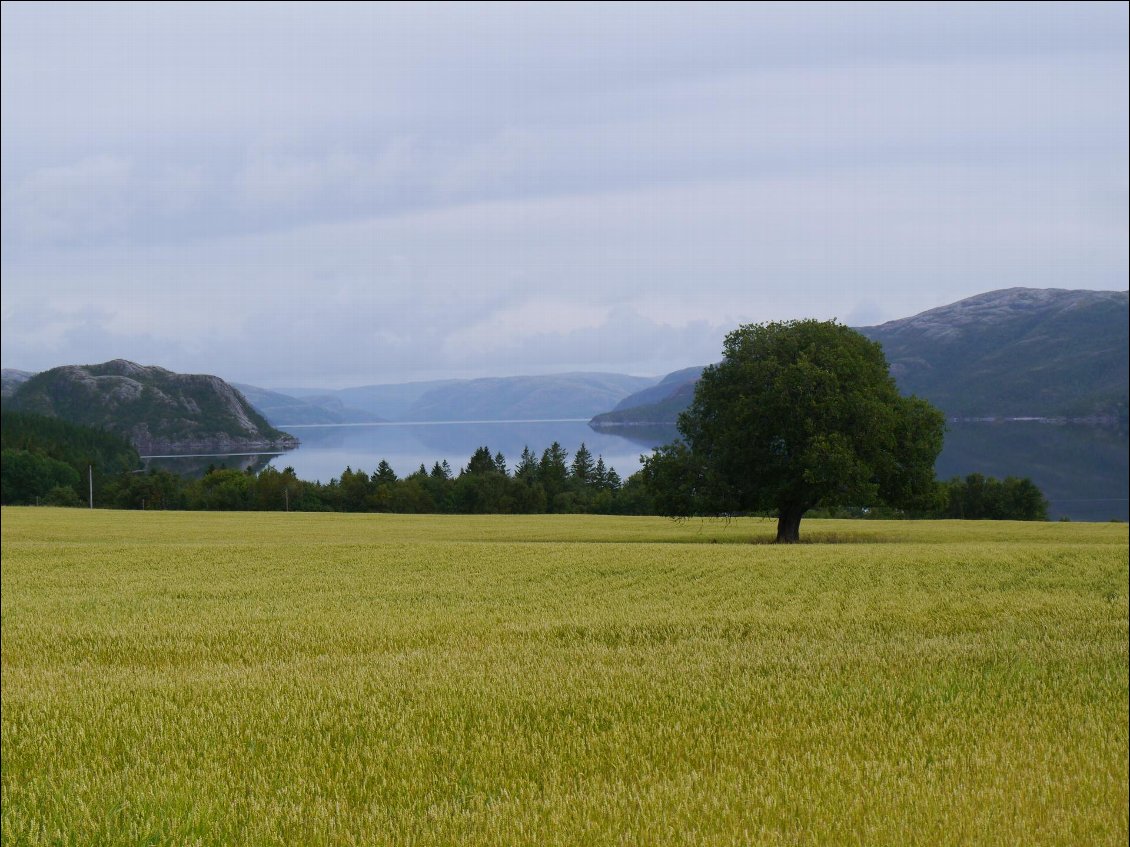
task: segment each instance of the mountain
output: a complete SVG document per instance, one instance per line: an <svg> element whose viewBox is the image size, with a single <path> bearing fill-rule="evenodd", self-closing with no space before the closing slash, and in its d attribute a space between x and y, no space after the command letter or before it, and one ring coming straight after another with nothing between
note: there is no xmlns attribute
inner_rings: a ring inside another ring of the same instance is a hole
<svg viewBox="0 0 1130 847"><path fill-rule="evenodd" d="M300 397L241 383L230 383L267 421L271 426L333 424L367 422L379 422L383 419L361 409L347 407L340 397L327 395L323 392L308 390ZM36 374L32 372L13 369L3 369L1 397L10 398L21 385Z"/></svg>
<svg viewBox="0 0 1130 847"><path fill-rule="evenodd" d="M569 373L551 375L433 381L363 386L328 391L316 389L284 389L302 401L324 404L334 398L348 408L368 414L368 420L433 421L584 419L617 403L630 394L655 384L657 378L605 373Z"/></svg>
<svg viewBox="0 0 1130 847"><path fill-rule="evenodd" d="M673 424L679 413L687 407L693 398L694 388L705 366L696 366L677 371L667 375L659 383L625 397L612 411L597 415L589 422L596 428L628 425L635 426L657 424Z"/></svg>
<svg viewBox="0 0 1130 847"><path fill-rule="evenodd" d="M1125 417L1127 413L1130 298L1127 292L1013 288L986 293L907 318L859 330L882 345L901 391L927 398L950 416Z"/></svg>
<svg viewBox="0 0 1130 847"><path fill-rule="evenodd" d="M362 410L348 407L339 397L322 395L299 398L279 392L239 383L231 383L262 416L273 426L332 424L370 422L378 422L382 419Z"/></svg>
<svg viewBox="0 0 1130 847"><path fill-rule="evenodd" d="M601 373L571 373L552 375L473 379L430 390L418 398L404 414L407 419L424 421L493 420L514 420L587 418L630 394L654 383L654 378Z"/></svg>
<svg viewBox="0 0 1130 847"><path fill-rule="evenodd" d="M363 386L342 389L332 393L348 406L361 409L373 415L394 420L406 420L413 419L411 410L414 404L424 396L433 392L441 392L447 388L465 382L464 380L439 380L429 381Z"/></svg>
<svg viewBox="0 0 1130 847"><path fill-rule="evenodd" d="M17 388L36 374L32 372L14 369L5 368L0 371L0 397L7 398L13 395Z"/></svg>
<svg viewBox="0 0 1130 847"><path fill-rule="evenodd" d="M1033 417L1125 420L1128 400L1128 292L1014 288L989 292L907 318L858 330L866 336L881 343L901 392L925 397L951 417ZM590 423L597 428L675 423L678 414L690 404L698 375L693 368L670 374L650 391L624 399L614 410L594 417Z"/></svg>
<svg viewBox="0 0 1130 847"><path fill-rule="evenodd" d="M127 439L140 453L179 452L214 452L259 449L283 449L297 446L297 439L272 427L237 390L217 376L177 374L159 367L148 367L120 359L97 365L56 367L27 379L7 401L4 408L59 418L66 421L109 431Z"/></svg>
<svg viewBox="0 0 1130 847"><path fill-rule="evenodd" d="M613 412L662 402L678 391L683 385L696 383L706 366L693 366L668 374L657 383L640 391L635 392L622 400L614 407Z"/></svg>

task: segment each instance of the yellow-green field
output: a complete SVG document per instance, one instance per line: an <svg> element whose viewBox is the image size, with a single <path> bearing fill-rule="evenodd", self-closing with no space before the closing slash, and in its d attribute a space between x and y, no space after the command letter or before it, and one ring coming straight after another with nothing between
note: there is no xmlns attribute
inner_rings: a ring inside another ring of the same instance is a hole
<svg viewBox="0 0 1130 847"><path fill-rule="evenodd" d="M775 524L576 516L490 517L102 512L12 508L3 510L2 649L2 812L4 844L366 845L371 844L1126 844L1128 792L1128 541L1126 525L805 521L800 546L769 546Z"/></svg>

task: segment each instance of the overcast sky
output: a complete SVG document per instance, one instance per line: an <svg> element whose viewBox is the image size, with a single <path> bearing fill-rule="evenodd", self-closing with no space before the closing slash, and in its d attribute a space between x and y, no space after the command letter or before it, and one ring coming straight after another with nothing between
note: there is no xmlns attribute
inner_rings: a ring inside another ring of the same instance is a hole
<svg viewBox="0 0 1130 847"><path fill-rule="evenodd" d="M267 386L336 385L593 369L653 375L718 359L724 333L742 323L815 316L862 326L904 316L988 290L1012 286L1126 289L1128 269L1128 4L800 5L90 5L3 3L2 32L2 365L33 370L120 357Z"/></svg>

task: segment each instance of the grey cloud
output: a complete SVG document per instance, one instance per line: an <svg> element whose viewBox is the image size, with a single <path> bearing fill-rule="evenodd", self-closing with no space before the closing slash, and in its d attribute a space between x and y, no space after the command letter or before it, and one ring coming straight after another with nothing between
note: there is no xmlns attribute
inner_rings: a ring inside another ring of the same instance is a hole
<svg viewBox="0 0 1130 847"><path fill-rule="evenodd" d="M68 249L127 238L131 241L149 240L163 222L174 228L188 216L199 213L208 189L207 180L201 169L177 164L160 165L143 169L128 159L100 154L65 164L34 169L10 181L2 194L3 222L3 242L5 249L20 253L32 249Z"/></svg>
<svg viewBox="0 0 1130 847"><path fill-rule="evenodd" d="M221 370L238 362L253 382L256 370L274 374L279 355L304 371L320 368L325 378L355 366L384 380L442 367L490 369L550 350L564 365L578 363L600 346L584 333L603 326L605 352L644 370L660 372L669 357L653 342L630 356L610 342L620 321L605 320L616 307L677 332L695 323L715 329L767 318L851 316L861 299L880 300L893 318L938 304L938 290L968 295L993 287L1022 284L1109 286L1108 268L1127 267L1125 239L1115 223L1072 208L1073 182L1028 184L1023 168L1010 175L978 168L873 168L854 171L837 179L787 178L664 187L602 195L482 204L141 251L123 245L13 268L8 276L35 276L39 286L5 293L3 359L17 365L23 308L46 297L57 304L99 304L113 314L117 332L139 329L199 353L206 369ZM522 325L523 315L540 315L536 333ZM553 339L571 338L579 347L569 354ZM983 228L981 214L993 217L995 226ZM279 351L272 339L288 339Z"/></svg>
<svg viewBox="0 0 1130 847"><path fill-rule="evenodd" d="M75 205L107 209L99 225L141 241L188 235L262 231L320 220L331 221L476 202L592 193L677 182L750 178L777 173L818 175L877 162L932 163L1027 162L1034 172L1068 168L1100 137L1126 137L1126 81L1118 82L1119 60L1075 59L1053 70L1026 58L961 66L924 64L840 69L775 70L688 81L650 90L649 109L634 112L615 97L584 120L510 125L458 144L435 137L407 134L344 136L329 149L276 142L211 162L141 163L130 181L120 177L113 197L79 181L59 185L49 175L121 160L105 156L31 171L4 197L5 219L18 218L17 232L26 236L47 231L56 242L77 242L92 231L88 216L36 214L36 205L65 210ZM1126 174L1125 157L1110 155L1104 165L1116 174ZM29 195L33 201L27 219L17 211ZM133 205L117 213L109 200ZM16 245L8 228L6 246Z"/></svg>
<svg viewBox="0 0 1130 847"><path fill-rule="evenodd" d="M341 148L313 156L261 152L252 154L237 178L237 201L253 211L268 209L308 209L313 205L344 204L371 208L375 202L396 198L394 192L411 184L411 177L417 177L424 166L419 162L411 138L392 138L375 152L358 153Z"/></svg>
<svg viewBox="0 0 1130 847"><path fill-rule="evenodd" d="M193 132L212 124L253 135L311 125L355 124L358 113L372 126L388 121L424 127L439 119L484 120L502 124L515 115L542 116L557 100L753 68L966 60L983 56L1052 55L1083 51L1125 52L1126 11L1111 4L1049 4L1021 9L985 3L956 10L950 5L708 5L492 5L436 4L428 6L321 4L315 9L298 5L53 5L49 7L8 4L4 7L4 132L19 135L65 128L97 137L120 132Z"/></svg>
<svg viewBox="0 0 1130 847"><path fill-rule="evenodd" d="M133 176L128 162L110 156L96 156L67 165L43 168L28 174L3 194L4 233L17 241L69 242L112 233L124 226L133 212L134 199L130 191Z"/></svg>

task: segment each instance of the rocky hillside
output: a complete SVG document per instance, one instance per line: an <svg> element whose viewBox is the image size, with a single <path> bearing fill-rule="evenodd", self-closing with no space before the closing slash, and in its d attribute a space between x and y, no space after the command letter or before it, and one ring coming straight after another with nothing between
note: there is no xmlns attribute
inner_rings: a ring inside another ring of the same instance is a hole
<svg viewBox="0 0 1130 847"><path fill-rule="evenodd" d="M952 417L1040 417L1078 419L1126 420L1128 393L1128 292L1014 288L990 292L916 315L858 331L881 343L901 392L923 396ZM679 413L690 404L699 369L688 369L671 374L653 388L623 400L615 410L594 417L593 427L637 426L647 424L674 424Z"/></svg>
<svg viewBox="0 0 1130 847"><path fill-rule="evenodd" d="M11 397L20 386L34 375L34 372L5 368L0 371L0 398L6 398Z"/></svg>
<svg viewBox="0 0 1130 847"><path fill-rule="evenodd" d="M24 381L4 404L9 409L39 414L109 431L126 438L141 454L284 449L297 446L297 439L272 427L233 386L216 376L177 374L159 367L148 367L120 359L97 365L63 366L40 373Z"/></svg>

